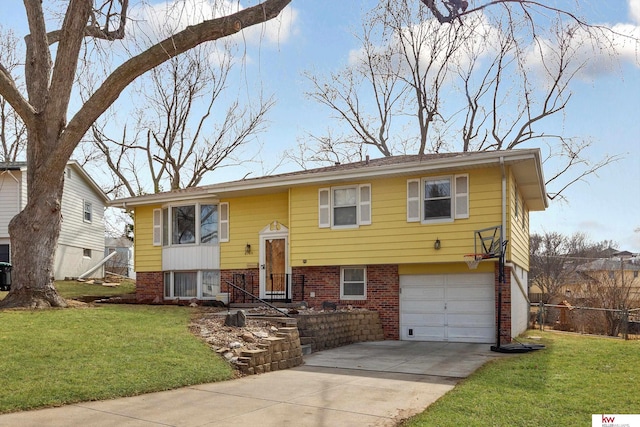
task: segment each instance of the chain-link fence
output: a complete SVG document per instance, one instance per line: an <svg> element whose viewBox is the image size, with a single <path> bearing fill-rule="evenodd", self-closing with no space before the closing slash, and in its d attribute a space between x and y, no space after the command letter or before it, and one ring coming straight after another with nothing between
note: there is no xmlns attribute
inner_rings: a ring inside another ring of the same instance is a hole
<svg viewBox="0 0 640 427"><path fill-rule="evenodd" d="M536 304L531 304L531 311L530 326L534 329L551 329L578 333L619 337L626 339L640 339L640 309L613 309L573 306L567 303L559 304L545 304L541 302Z"/></svg>

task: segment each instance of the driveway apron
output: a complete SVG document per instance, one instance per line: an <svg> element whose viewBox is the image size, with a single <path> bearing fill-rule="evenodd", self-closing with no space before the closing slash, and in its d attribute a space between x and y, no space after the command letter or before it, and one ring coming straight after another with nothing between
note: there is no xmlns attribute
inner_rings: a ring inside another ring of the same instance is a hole
<svg viewBox="0 0 640 427"><path fill-rule="evenodd" d="M106 401L86 402L55 408L1 415L0 426L152 426L358 426L394 426L402 419L420 412L453 388L458 381L467 376L490 359L505 356L491 351L488 344L434 343L393 341L358 343L305 356L305 364L296 368L251 376L229 381L194 386L168 391Z"/></svg>

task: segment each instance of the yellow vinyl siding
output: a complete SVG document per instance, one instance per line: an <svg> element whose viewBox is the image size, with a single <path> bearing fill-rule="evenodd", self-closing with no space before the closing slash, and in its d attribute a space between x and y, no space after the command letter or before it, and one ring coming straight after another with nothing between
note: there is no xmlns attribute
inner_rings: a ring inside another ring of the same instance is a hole
<svg viewBox="0 0 640 427"><path fill-rule="evenodd" d="M509 239L507 254L507 260L510 261L528 271L529 267L529 241L528 218L524 219L528 214L524 201L515 183L510 169L508 173L507 222L507 239ZM516 202L519 204L517 218L516 215ZM523 220L526 224L523 230Z"/></svg>
<svg viewBox="0 0 640 427"><path fill-rule="evenodd" d="M136 207L134 211L135 248L134 255L134 268L136 272L149 272L162 270L162 246L153 246L153 213L154 209L158 209L162 207L158 205L156 206L148 206Z"/></svg>
<svg viewBox="0 0 640 427"><path fill-rule="evenodd" d="M220 201L229 203L229 242L220 244L221 256L221 269L241 269L257 267L259 260L259 233L273 221L277 221L288 228L288 192L283 193L226 199ZM246 244L251 245L251 254L245 254Z"/></svg>
<svg viewBox="0 0 640 427"><path fill-rule="evenodd" d="M318 186L291 189L291 265L296 266L349 265L397 263L397 264L459 262L463 261L463 255L474 251L474 230L499 225L501 218L501 177L499 168L487 168L469 171L469 201L470 217L446 223L434 224L408 223L406 219L406 197L407 179L422 178L429 175L419 175L344 183L351 185L371 183L372 224L354 229L322 229L318 227ZM440 239L442 245L440 250L435 250L433 246L436 239ZM444 176L440 173L433 176Z"/></svg>
<svg viewBox="0 0 640 427"><path fill-rule="evenodd" d="M495 271L495 267L496 259L487 260L481 261L476 269L469 269L466 263L452 263L430 264L415 264L399 265L399 275L411 275L434 274L457 274L480 273L490 273Z"/></svg>

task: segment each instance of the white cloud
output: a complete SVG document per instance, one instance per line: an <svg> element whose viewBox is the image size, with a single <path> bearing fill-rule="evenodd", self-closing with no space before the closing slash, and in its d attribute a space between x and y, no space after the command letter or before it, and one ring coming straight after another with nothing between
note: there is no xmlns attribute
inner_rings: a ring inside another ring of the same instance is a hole
<svg viewBox="0 0 640 427"><path fill-rule="evenodd" d="M145 39L147 44L156 42L191 25L199 23L205 20L218 18L245 9L238 1L226 0L172 0L151 5L146 4L130 9L129 18L134 24L130 35L132 39ZM257 25L246 29L234 36L234 40L253 45L262 45L266 43L273 45L287 42L293 34L297 33L297 25L298 11L289 5L278 17L262 25Z"/></svg>
<svg viewBox="0 0 640 427"><path fill-rule="evenodd" d="M631 19L635 24L640 25L640 0L629 0L629 14Z"/></svg>

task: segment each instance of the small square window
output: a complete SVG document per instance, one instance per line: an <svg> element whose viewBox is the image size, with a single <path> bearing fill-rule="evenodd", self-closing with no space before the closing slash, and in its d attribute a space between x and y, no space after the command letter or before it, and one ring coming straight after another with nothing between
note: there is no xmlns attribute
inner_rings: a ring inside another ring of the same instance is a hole
<svg viewBox="0 0 640 427"><path fill-rule="evenodd" d="M83 257L87 258L91 258L92 257L92 253L91 249L89 249L85 248L84 250L83 248Z"/></svg>
<svg viewBox="0 0 640 427"><path fill-rule="evenodd" d="M341 270L341 277L340 298L348 300L362 300L366 299L366 267L343 267Z"/></svg>
<svg viewBox="0 0 640 427"><path fill-rule="evenodd" d="M83 204L83 218L85 222L92 222L92 203L89 201L84 201Z"/></svg>

